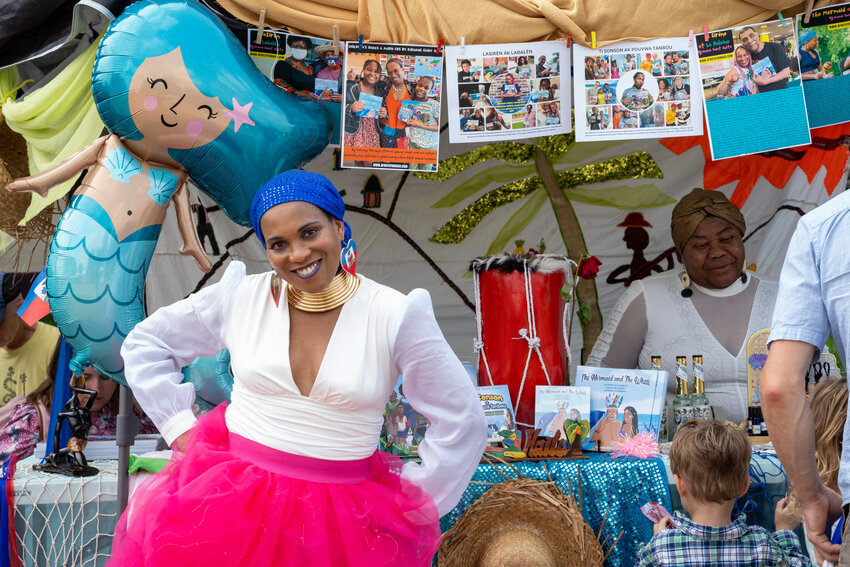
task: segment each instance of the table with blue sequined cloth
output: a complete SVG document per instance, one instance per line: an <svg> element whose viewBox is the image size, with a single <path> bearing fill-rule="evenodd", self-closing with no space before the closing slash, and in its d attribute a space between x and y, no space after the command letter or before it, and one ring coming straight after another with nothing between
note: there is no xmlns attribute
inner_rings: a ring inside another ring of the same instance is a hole
<svg viewBox="0 0 850 567"><path fill-rule="evenodd" d="M512 462L513 466L524 476L545 481L551 478L567 496L571 487L578 500L577 487L581 486L582 515L603 543L606 553L619 534L619 540L605 562L608 567L632 567L641 546L652 537L652 524L641 514L640 507L648 501L657 502L672 510L666 467L660 458L642 459L627 457L613 459L606 453L586 453L587 459ZM453 526L471 504L480 497L494 484L517 476L515 471L505 464L481 464L456 507L441 519L441 529L444 533Z"/></svg>

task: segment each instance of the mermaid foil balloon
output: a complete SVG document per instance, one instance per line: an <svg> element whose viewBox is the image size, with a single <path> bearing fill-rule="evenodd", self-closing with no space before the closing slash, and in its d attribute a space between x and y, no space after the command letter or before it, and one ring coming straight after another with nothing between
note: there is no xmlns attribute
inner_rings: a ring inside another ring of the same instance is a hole
<svg viewBox="0 0 850 567"><path fill-rule="evenodd" d="M188 178L215 200L233 221L250 226L248 213L255 190L275 174L301 165L325 148L331 133L331 118L319 106L284 93L262 76L228 30L205 8L193 1L142 1L131 5L110 27L100 45L93 71L92 90L98 111L111 133L49 171L9 183L8 189L46 193L52 185L71 178L86 168L87 172L56 228L47 262L47 295L54 319L75 352L70 368L77 374L90 365L103 374L125 385L120 348L128 332L145 317L144 302L145 278L169 203L173 201L183 244L180 253L191 255L204 272L210 267L193 226L187 191Z"/></svg>

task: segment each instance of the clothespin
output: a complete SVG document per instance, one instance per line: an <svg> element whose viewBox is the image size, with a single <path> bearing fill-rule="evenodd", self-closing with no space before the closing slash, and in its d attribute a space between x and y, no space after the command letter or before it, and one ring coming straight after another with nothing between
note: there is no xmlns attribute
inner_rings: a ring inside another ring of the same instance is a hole
<svg viewBox="0 0 850 567"><path fill-rule="evenodd" d="M591 31L591 47L592 49L596 49L597 46L596 41L596 33L595 31Z"/></svg>
<svg viewBox="0 0 850 567"><path fill-rule="evenodd" d="M334 23L332 27L333 33L332 37L333 37L334 54L337 58L339 56L341 48L340 44L339 31L339 23Z"/></svg>
<svg viewBox="0 0 850 567"><path fill-rule="evenodd" d="M462 36L461 38L460 49L460 55L463 56L464 56L465 52L465 36Z"/></svg>
<svg viewBox="0 0 850 567"><path fill-rule="evenodd" d="M803 21L806 24L808 24L810 20L811 14L813 7L814 0L808 0L807 2L806 9Z"/></svg>
<svg viewBox="0 0 850 567"><path fill-rule="evenodd" d="M266 11L266 8L262 8L259 15L259 18L257 34L255 38L255 44L260 44L263 36Z"/></svg>
<svg viewBox="0 0 850 567"><path fill-rule="evenodd" d="M358 51L362 52L363 48L363 34L359 34L359 46Z"/></svg>
<svg viewBox="0 0 850 567"><path fill-rule="evenodd" d="M781 11L779 12L777 12L778 17L783 27L787 27L787 22L783 15L782 15Z"/></svg>
<svg viewBox="0 0 850 567"><path fill-rule="evenodd" d="M441 54L442 48L444 41L445 40L441 39L438 42L438 44L436 50L436 54L439 55Z"/></svg>
<svg viewBox="0 0 850 567"><path fill-rule="evenodd" d="M692 28L690 31L689 29L689 47L693 47L694 39L694 32Z"/></svg>
<svg viewBox="0 0 850 567"><path fill-rule="evenodd" d="M708 25L704 25L703 29L704 35L704 41L706 41L708 40L709 32Z"/></svg>
<svg viewBox="0 0 850 567"><path fill-rule="evenodd" d="M566 41L567 47L568 50L571 47L572 39L571 33L569 33L568 32Z"/></svg>

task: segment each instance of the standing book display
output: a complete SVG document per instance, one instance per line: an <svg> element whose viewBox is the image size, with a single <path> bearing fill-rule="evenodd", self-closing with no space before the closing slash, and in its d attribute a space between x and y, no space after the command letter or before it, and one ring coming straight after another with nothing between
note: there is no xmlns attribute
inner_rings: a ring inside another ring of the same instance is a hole
<svg viewBox="0 0 850 567"><path fill-rule="evenodd" d="M385 407L384 422L381 431L379 448L383 451L403 457L418 457L418 445L423 438L430 423L424 416L415 411L404 396L403 377L400 375Z"/></svg>
<svg viewBox="0 0 850 567"><path fill-rule="evenodd" d="M615 442L632 438L640 434L650 434L657 442L667 386L668 372L661 370L616 369L579 366L577 370L576 385L590 387L590 432L582 448L586 450L597 449L605 451L613 450Z"/></svg>

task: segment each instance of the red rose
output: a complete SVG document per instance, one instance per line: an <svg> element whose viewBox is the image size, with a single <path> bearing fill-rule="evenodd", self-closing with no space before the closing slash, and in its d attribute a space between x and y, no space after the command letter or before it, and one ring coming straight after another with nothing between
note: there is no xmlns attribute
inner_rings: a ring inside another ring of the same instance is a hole
<svg viewBox="0 0 850 567"><path fill-rule="evenodd" d="M580 263L577 274L579 278L590 280L591 279L595 279L599 271L599 267L602 263L599 259L594 256L590 256Z"/></svg>

